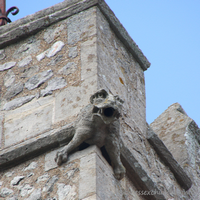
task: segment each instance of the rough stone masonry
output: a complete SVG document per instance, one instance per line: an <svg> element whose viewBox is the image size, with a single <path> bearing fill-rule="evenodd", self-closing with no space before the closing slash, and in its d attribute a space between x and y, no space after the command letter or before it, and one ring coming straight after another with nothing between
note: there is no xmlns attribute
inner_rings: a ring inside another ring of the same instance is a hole
<svg viewBox="0 0 200 200"><path fill-rule="evenodd" d="M151 126L153 131L149 132L146 122L146 104L144 71L149 68L150 63L103 0L67 0L0 28L0 172L0 197L6 199L52 199L81 199L85 200L98 199L198 199L199 189L199 147L198 138L199 130L195 123L190 123L189 118L184 116L172 106L164 117L160 117ZM113 95L119 95L124 101L121 114L121 137L124 145L121 152L121 160L127 171L125 177L120 181L115 178L107 157L102 155L103 151L95 146L91 146L83 150L70 155L68 162L58 167L54 160L57 151L61 150L66 143L64 130L69 130L82 108L88 104L89 97L100 88L104 88ZM177 126L172 126L179 123L183 125L178 135L170 135L175 144L179 144L184 153L185 162L178 157L166 138L171 129L175 134ZM160 137L147 137L154 135ZM161 148L156 148L159 143ZM163 147L164 151L160 151Z"/></svg>

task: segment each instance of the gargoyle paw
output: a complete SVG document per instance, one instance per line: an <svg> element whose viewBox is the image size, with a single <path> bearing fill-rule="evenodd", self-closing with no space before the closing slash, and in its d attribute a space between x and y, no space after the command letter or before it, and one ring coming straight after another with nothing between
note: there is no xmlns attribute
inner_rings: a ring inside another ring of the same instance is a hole
<svg viewBox="0 0 200 200"><path fill-rule="evenodd" d="M59 152L57 152L55 159L55 161L59 166L63 163L67 161L68 156L67 153Z"/></svg>
<svg viewBox="0 0 200 200"><path fill-rule="evenodd" d="M126 171L123 165L120 165L114 168L114 174L116 179L121 180L125 175Z"/></svg>

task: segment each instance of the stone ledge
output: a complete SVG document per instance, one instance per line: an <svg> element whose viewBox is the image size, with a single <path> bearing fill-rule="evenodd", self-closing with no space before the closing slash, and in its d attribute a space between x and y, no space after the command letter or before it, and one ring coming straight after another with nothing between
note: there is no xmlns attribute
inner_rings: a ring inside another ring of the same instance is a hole
<svg viewBox="0 0 200 200"><path fill-rule="evenodd" d="M10 24L5 25L0 28L0 49L21 39L29 36L57 22L67 18L74 14L78 13L87 9L94 6L98 6L101 11L105 16L110 24L110 25L116 34L119 38L133 55L139 63L144 71L150 67L150 63L136 44L129 35L125 29L105 2L102 0L74 0L72 1L65 1L31 15L25 17Z"/></svg>
<svg viewBox="0 0 200 200"><path fill-rule="evenodd" d="M192 185L192 181L191 180L187 175L182 168L174 158L167 148L164 144L154 132L149 125L148 127L147 134L147 138L149 142L153 147L159 156L161 160L165 163L166 166L168 166L170 170L171 170L180 186L184 189L187 190L189 190Z"/></svg>
<svg viewBox="0 0 200 200"><path fill-rule="evenodd" d="M154 183L133 155L129 150L129 149L124 146L123 145L122 151L121 158L124 165L127 171L127 174L128 176L135 186L138 192L139 191L145 191L149 192L154 191L154 195L150 195L144 196L143 197L148 199L149 200L163 200L167 199L161 194L161 192Z"/></svg>
<svg viewBox="0 0 200 200"><path fill-rule="evenodd" d="M68 127L54 133L49 132L43 135L38 139L38 137L34 138L31 139L24 144L23 143L18 146L17 145L8 149L3 149L5 150L0 151L0 171L2 171L6 169L14 166L29 159L33 158L50 150L64 145L65 144L69 142L68 139L72 137L72 133L74 129L72 125Z"/></svg>

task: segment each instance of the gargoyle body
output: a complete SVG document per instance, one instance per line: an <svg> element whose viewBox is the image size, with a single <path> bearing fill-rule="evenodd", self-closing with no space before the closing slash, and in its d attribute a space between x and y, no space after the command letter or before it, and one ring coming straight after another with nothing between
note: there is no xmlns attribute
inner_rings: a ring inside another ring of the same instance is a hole
<svg viewBox="0 0 200 200"><path fill-rule="evenodd" d="M58 152L55 159L58 165L61 165L62 163L67 161L68 154L78 147L78 146L84 142L93 145L97 145L100 149L100 147L105 146L107 152L111 160L114 172L115 177L120 180L124 177L125 173L125 168L121 162L120 155L120 148L121 144L120 135L120 123L119 119L120 115L120 112L123 102L118 96L114 96L107 93L103 88L91 96L90 100L91 104L87 105L81 112L78 117L74 125L74 132L72 140L63 148L63 150Z"/></svg>

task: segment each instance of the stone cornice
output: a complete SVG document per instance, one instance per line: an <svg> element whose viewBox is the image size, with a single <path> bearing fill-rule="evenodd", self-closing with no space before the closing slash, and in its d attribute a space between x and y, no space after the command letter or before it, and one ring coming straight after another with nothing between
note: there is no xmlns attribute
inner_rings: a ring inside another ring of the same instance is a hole
<svg viewBox="0 0 200 200"><path fill-rule="evenodd" d="M116 17L112 11L104 1L104 0L70 0L64 1L53 6L37 12L35 14L29 15L21 19L14 22L1 27L0 30L0 49L21 39L29 36L57 22L67 18L75 14L94 6L98 6L101 11L105 16L110 24L110 25L116 34L123 43L132 54L138 62L144 71L150 67L150 63L136 44L129 35L125 29Z"/></svg>

